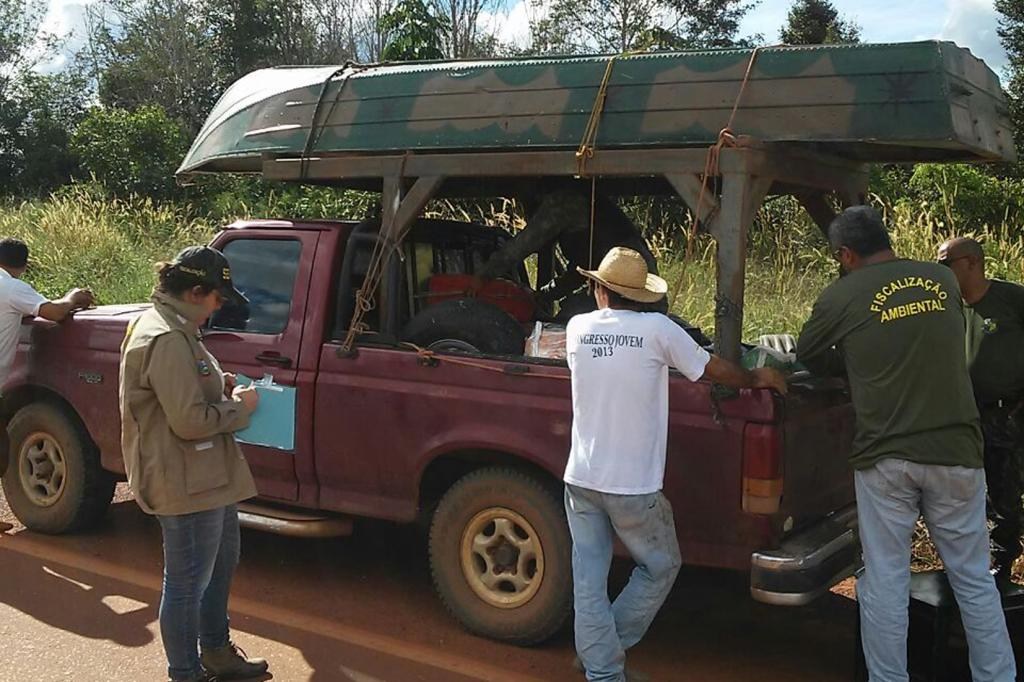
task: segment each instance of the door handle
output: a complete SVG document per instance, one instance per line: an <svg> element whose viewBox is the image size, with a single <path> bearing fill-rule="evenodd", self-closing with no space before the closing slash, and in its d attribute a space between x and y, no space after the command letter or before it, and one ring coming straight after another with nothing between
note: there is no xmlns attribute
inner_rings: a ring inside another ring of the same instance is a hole
<svg viewBox="0 0 1024 682"><path fill-rule="evenodd" d="M285 357L279 353L274 351L267 351L256 356L256 360L262 364L270 365L285 368L291 367L292 362L291 358Z"/></svg>

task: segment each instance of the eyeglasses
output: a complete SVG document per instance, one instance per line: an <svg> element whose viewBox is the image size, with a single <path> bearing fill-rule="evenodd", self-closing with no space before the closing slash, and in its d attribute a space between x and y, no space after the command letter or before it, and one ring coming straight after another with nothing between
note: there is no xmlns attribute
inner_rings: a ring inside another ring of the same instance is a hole
<svg viewBox="0 0 1024 682"><path fill-rule="evenodd" d="M953 262L964 259L970 258L970 256L966 255L952 258L948 258L937 260L938 264L948 267L950 267Z"/></svg>

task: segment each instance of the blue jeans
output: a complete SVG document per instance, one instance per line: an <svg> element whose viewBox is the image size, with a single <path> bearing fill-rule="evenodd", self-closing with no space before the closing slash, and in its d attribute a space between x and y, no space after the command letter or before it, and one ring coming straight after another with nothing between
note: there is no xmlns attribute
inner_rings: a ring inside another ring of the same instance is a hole
<svg viewBox="0 0 1024 682"><path fill-rule="evenodd" d="M229 626L227 607L231 580L239 559L240 543L237 505L232 505L211 510L177 516L158 516L163 533L164 561L163 587L159 615L162 640L169 663L168 674L173 679L188 679L202 672L197 646L197 642L205 649L226 646L229 640Z"/></svg>
<svg viewBox="0 0 1024 682"><path fill-rule="evenodd" d="M669 593L681 565L681 561L671 505L661 492L644 495L619 495L603 493L565 484L565 505L573 543L572 560L574 585L575 637L576 650L590 682L623 682L625 651L640 641ZM609 600L607 582L613 552L613 533L619 537L637 564L627 585L612 604Z"/></svg>
<svg viewBox="0 0 1024 682"><path fill-rule="evenodd" d="M855 472L856 497L865 571L857 586L864 654L871 682L906 682L908 678L906 639L908 624L911 538L917 518L922 514L941 557L961 613L969 649L970 665L974 682L1012 682L1015 678L1015 663L998 592L989 569L989 536L986 523L984 470L955 466L923 465L899 459L884 459L871 468Z"/></svg>

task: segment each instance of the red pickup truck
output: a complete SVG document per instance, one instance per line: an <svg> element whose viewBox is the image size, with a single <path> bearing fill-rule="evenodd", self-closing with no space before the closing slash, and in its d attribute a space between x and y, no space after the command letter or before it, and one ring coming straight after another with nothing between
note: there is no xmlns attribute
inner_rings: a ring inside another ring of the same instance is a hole
<svg viewBox="0 0 1024 682"><path fill-rule="evenodd" d="M235 281L251 301L245 314L216 316L205 331L206 344L228 370L258 377L270 372L278 383L296 387L295 447L292 451L244 445L261 497L244 508L243 523L281 533L316 536L349 534L354 518L367 517L406 523L429 522L431 567L438 592L453 615L475 633L524 644L542 641L563 626L571 610L570 541L562 507L561 478L569 447L571 412L568 372L564 362L455 347L429 355L401 342L403 323L431 304L411 282L417 267L437 273L467 273L501 242L497 229L421 220L384 277L387 286L353 352L338 352L376 234L357 223L259 220L232 224L212 241L230 260ZM714 400L711 384L676 377L671 381L671 410L665 492L674 506L683 560L688 564L749 571L754 598L780 604L804 604L856 569L858 557L851 476L846 460L853 430L853 412L842 384L798 379L785 399L766 390L746 390L728 400ZM11 440L10 463L2 485L14 513L31 530L55 534L84 528L100 520L123 473L117 401L119 350L128 323L145 305L100 306L59 325L36 319L24 326L16 367L3 393Z"/></svg>

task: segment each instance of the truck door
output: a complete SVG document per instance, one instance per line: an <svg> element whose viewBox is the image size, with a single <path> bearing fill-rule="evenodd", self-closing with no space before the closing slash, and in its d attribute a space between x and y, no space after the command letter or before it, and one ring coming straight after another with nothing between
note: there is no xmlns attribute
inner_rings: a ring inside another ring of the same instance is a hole
<svg viewBox="0 0 1024 682"><path fill-rule="evenodd" d="M303 358L299 354L306 310L310 277L319 233L314 231L260 230L225 231L215 245L224 253L230 264L234 283L249 301L248 310L225 307L211 319L205 332L205 343L226 371L243 374L256 380L269 373L279 385L297 386L297 415L304 398L301 379ZM298 499L296 457L306 449L297 429L295 451L289 451L247 444L242 445L261 496L290 501Z"/></svg>

